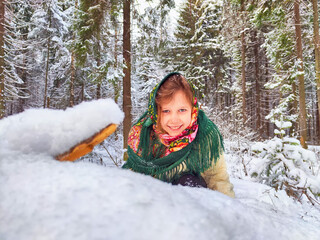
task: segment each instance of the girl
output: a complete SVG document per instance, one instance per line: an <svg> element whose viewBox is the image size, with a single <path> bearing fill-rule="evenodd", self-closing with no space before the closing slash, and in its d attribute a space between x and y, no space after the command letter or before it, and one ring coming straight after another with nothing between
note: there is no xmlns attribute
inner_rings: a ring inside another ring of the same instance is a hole
<svg viewBox="0 0 320 240"><path fill-rule="evenodd" d="M222 137L218 129L214 123L208 119L203 111L199 110L197 101L193 87L186 80L180 73L173 72L166 76L153 90L150 95L148 109L131 129L129 134L128 145L128 159L123 167L138 172L153 176L163 181L175 184L180 184L185 186L204 187L219 191L229 196L234 197L233 186L229 181L229 177L226 168L226 164L223 155L224 150Z"/></svg>

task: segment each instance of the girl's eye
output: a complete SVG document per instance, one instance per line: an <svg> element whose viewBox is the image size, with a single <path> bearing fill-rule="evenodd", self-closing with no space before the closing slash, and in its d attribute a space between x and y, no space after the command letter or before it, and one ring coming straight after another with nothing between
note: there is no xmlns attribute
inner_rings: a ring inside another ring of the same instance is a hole
<svg viewBox="0 0 320 240"><path fill-rule="evenodd" d="M163 113L169 113L169 110L162 110Z"/></svg>
<svg viewBox="0 0 320 240"><path fill-rule="evenodd" d="M186 109L181 109L178 111L182 112L186 112L188 110Z"/></svg>

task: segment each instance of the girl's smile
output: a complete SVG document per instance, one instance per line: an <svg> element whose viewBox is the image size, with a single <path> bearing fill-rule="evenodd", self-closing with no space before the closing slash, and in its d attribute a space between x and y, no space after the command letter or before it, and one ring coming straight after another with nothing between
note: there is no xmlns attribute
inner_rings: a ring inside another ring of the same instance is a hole
<svg viewBox="0 0 320 240"><path fill-rule="evenodd" d="M161 113L160 122L162 129L166 131L170 136L176 136L180 134L190 125L191 119L192 107L190 102L187 98L184 92L180 90L175 93L170 101L165 102L160 105Z"/></svg>

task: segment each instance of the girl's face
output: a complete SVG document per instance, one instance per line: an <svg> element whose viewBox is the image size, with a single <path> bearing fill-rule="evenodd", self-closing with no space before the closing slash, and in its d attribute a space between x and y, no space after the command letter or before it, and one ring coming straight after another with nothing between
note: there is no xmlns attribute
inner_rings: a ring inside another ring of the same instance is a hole
<svg viewBox="0 0 320 240"><path fill-rule="evenodd" d="M160 122L162 129L166 131L170 136L176 136L183 132L189 125L191 121L192 106L190 102L187 98L184 92L180 90L176 92L171 100L167 102L161 103L160 107L161 111Z"/></svg>

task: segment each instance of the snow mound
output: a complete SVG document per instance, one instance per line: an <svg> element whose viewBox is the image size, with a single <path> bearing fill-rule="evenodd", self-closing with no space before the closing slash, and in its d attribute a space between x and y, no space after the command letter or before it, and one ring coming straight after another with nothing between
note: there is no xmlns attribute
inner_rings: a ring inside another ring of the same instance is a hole
<svg viewBox="0 0 320 240"><path fill-rule="evenodd" d="M65 111L41 109L37 110L33 109L0 121L0 239L9 240L23 239L28 240L42 239L55 240L68 240L133 239L142 240L146 239L161 240L165 239L186 240L216 239L221 240L240 239L316 239L320 234L320 221L317 209L301 208L285 195L276 194L265 185L233 179L237 199L232 199L218 192L206 189L175 186L162 182L151 177L114 167L106 167L84 162L60 162L55 160L53 156L63 151L81 140L90 136L110 123L119 124L124 115L112 100L100 100L81 104Z"/></svg>
<svg viewBox="0 0 320 240"><path fill-rule="evenodd" d="M24 155L16 156L12 155L1 161L1 167L0 238L8 240L23 239L27 240L40 239L88 239L92 240L101 239L213 239L304 239L305 235L301 231L306 228L302 220L299 224L290 218L272 218L269 211L264 212L241 203L241 201L232 199L212 190L175 186L162 182L147 176L116 168L107 168L89 163L79 162L75 163L54 161L53 158L43 155ZM316 237L316 227L308 229L307 236Z"/></svg>
<svg viewBox="0 0 320 240"><path fill-rule="evenodd" d="M46 153L54 156L62 153L66 151L83 140L88 138L105 127L112 123L119 124L122 122L124 115L123 113L112 99L101 99L88 102L84 102L72 108L68 108L65 110L41 109L30 109L18 114L6 118L0 121L0 152L7 150L17 151L23 153Z"/></svg>

